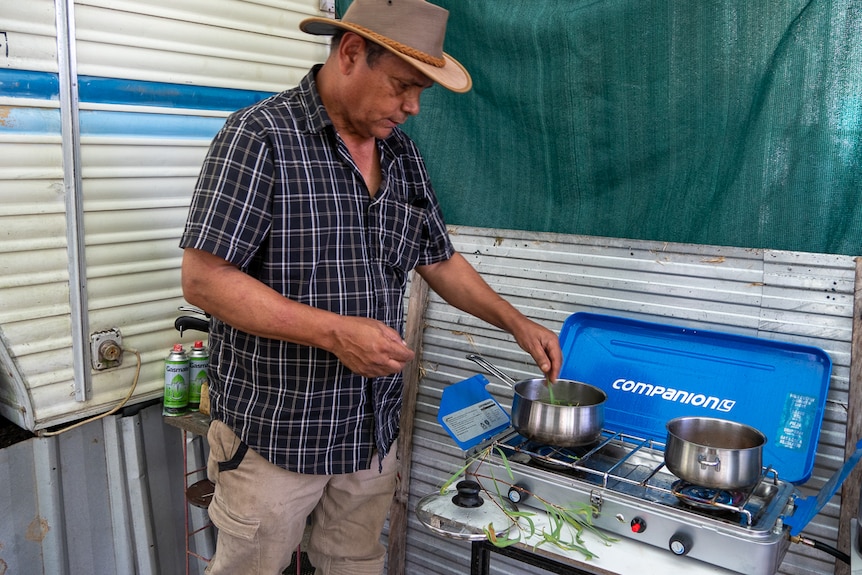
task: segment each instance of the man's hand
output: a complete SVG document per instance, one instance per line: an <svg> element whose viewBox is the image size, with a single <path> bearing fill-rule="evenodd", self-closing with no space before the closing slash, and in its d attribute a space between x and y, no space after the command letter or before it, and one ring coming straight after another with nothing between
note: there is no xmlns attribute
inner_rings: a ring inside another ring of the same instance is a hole
<svg viewBox="0 0 862 575"><path fill-rule="evenodd" d="M370 378L390 375L401 371L406 363L414 358L414 352L410 350L397 332L379 321L366 318L342 316L339 327L335 330L335 340L329 347L330 351L336 355L348 369L357 374Z"/></svg>
<svg viewBox="0 0 862 575"><path fill-rule="evenodd" d="M541 325L524 317L512 330L512 334L520 347L530 354L539 368L551 383L557 380L562 365L562 354L557 335Z"/></svg>

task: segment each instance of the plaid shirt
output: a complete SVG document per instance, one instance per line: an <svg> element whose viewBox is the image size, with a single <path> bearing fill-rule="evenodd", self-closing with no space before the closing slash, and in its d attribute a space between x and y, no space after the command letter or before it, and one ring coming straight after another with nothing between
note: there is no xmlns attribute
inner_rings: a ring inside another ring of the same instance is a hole
<svg viewBox="0 0 862 575"><path fill-rule="evenodd" d="M211 144L195 189L181 247L192 247L220 256L292 300L339 314L374 318L401 332L403 328L403 294L410 269L448 259L454 252L420 153L413 142L399 129L377 144L381 156L382 184L373 198L322 104L314 82L315 68L295 87L233 114ZM253 336L213 318L210 329L211 367L209 372L212 416L228 425L249 446L276 465L298 473L339 474L370 468L375 448L382 458L398 435L402 396L402 375L369 379L350 372L334 355L321 349Z"/></svg>

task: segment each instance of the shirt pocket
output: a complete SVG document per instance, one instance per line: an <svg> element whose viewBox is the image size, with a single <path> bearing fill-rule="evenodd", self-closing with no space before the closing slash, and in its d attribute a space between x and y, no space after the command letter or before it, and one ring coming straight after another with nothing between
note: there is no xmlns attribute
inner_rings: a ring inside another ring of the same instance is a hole
<svg viewBox="0 0 862 575"><path fill-rule="evenodd" d="M406 273L414 268L419 259L426 230L426 211L421 202L415 202L415 205L401 202L385 202L379 203L380 211L376 219L379 255L380 260L386 265Z"/></svg>

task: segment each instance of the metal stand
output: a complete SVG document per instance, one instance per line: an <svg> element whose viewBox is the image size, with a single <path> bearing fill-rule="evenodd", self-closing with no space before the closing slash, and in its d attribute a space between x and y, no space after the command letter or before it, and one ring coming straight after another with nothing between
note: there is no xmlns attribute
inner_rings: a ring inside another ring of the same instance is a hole
<svg viewBox="0 0 862 575"><path fill-rule="evenodd" d="M190 563L192 556L208 564L211 558L192 550L192 542L196 535L208 529L214 529L212 522L207 518L203 526L196 529L192 527L190 518L191 506L206 510L214 492L214 485L206 478L190 483L195 475L203 473L206 468L202 467L190 470L188 468L188 452L189 432L184 428L182 432L183 440L183 457L185 477L185 507L184 511L185 521L186 575L190 575Z"/></svg>
<svg viewBox="0 0 862 575"><path fill-rule="evenodd" d="M851 520L851 532L850 553L849 553L851 560L850 566L851 570L851 575L862 575L862 555L858 546L857 538L859 529L862 528L858 523L856 517Z"/></svg>
<svg viewBox="0 0 862 575"><path fill-rule="evenodd" d="M193 528L192 506L206 511L213 493L213 486L205 476L205 466L189 469L190 459L189 444L198 435L205 441L210 421L210 416L197 412L191 412L178 416L167 416L162 419L165 423L182 430L183 456L184 519L185 547L186 558L185 565L186 575L192 574L191 564L193 557L207 564L211 558L208 554L200 553L193 549L213 550L214 546L215 527L204 513L202 527ZM211 530L209 539L202 536L207 530ZM192 544L196 537L198 545Z"/></svg>
<svg viewBox="0 0 862 575"><path fill-rule="evenodd" d="M559 562L539 554L529 552L514 546L498 548L486 540L472 542L471 551L471 575L489 575L491 553L497 553L542 569L551 573L562 575L595 575L596 571L588 571Z"/></svg>

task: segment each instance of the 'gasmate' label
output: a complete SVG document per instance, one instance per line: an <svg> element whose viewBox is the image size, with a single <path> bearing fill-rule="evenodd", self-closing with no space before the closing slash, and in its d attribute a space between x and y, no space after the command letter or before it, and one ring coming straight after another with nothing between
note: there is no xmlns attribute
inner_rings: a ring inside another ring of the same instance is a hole
<svg viewBox="0 0 862 575"><path fill-rule="evenodd" d="M188 381L189 367L188 362L180 363L174 363L166 362L165 373L164 407L169 409L183 408L187 406L189 390Z"/></svg>

